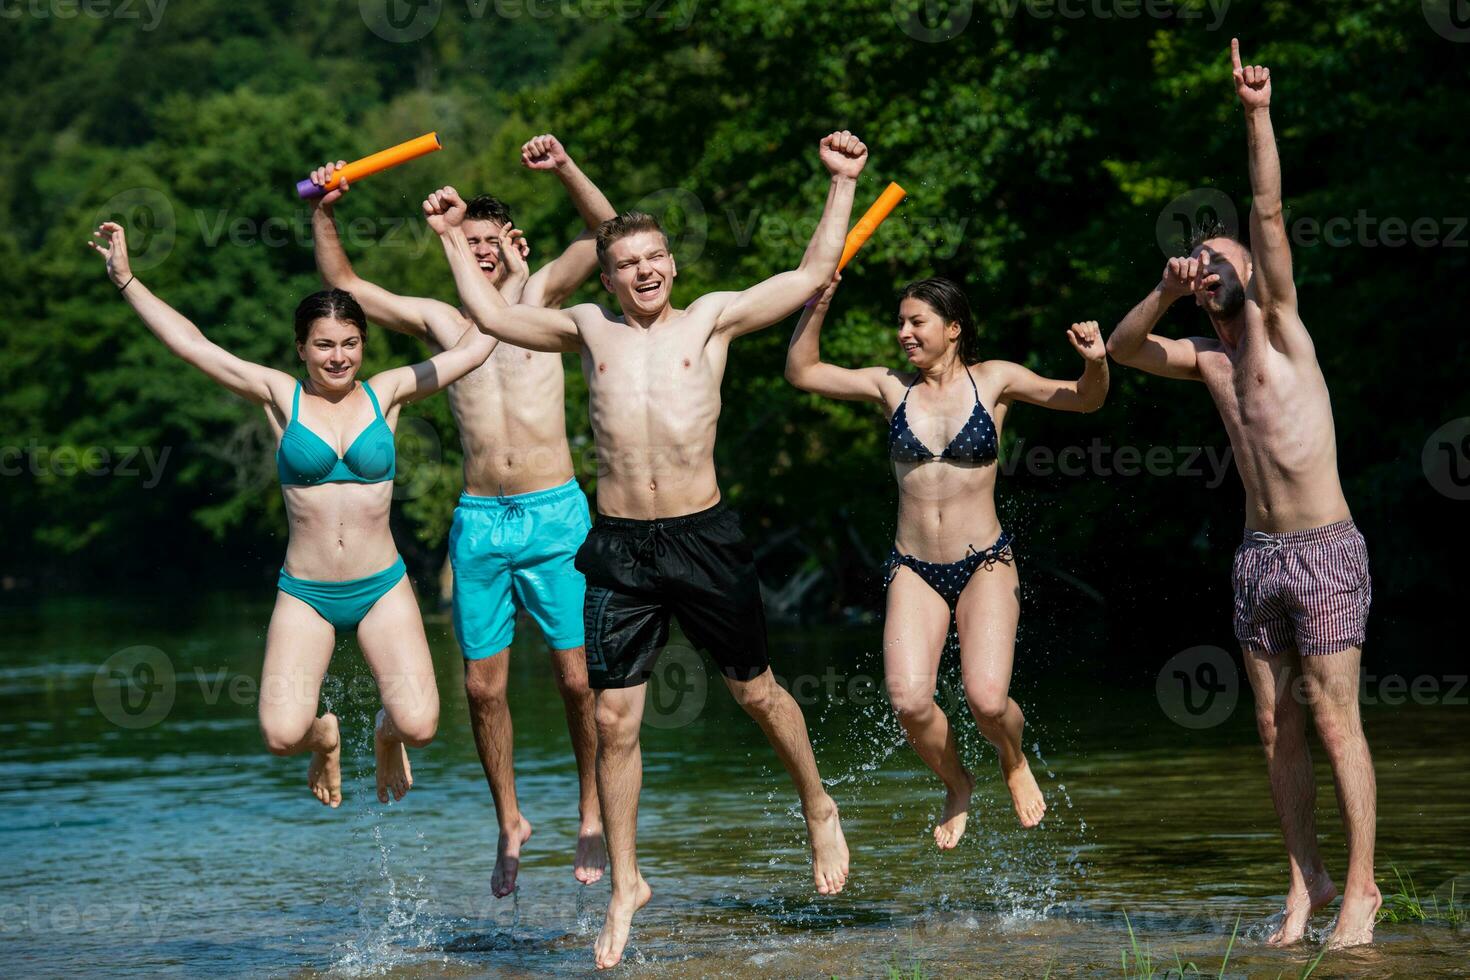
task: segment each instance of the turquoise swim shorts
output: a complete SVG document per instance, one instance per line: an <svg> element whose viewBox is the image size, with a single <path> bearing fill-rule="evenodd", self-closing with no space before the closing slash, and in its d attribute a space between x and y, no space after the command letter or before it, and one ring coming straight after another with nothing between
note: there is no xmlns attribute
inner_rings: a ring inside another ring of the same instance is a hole
<svg viewBox="0 0 1470 980"><path fill-rule="evenodd" d="M584 644L583 607L586 581L572 563L591 526L587 498L573 479L555 488L502 497L486 497L463 494L456 509L449 537L449 552L453 573L453 619L456 633L465 659L483 659L508 647L512 641L517 610L524 610L535 620L552 650L572 649Z"/></svg>

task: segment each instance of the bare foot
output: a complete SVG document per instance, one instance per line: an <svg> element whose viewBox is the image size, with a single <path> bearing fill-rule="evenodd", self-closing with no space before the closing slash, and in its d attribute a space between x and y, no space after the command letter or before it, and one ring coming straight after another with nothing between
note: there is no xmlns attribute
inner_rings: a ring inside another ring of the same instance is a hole
<svg viewBox="0 0 1470 980"><path fill-rule="evenodd" d="M519 868L520 848L532 837L533 829L530 823L522 816L513 831L501 828L497 850L497 860L492 873L491 884L492 892L496 898L502 898L514 892Z"/></svg>
<svg viewBox="0 0 1470 980"><path fill-rule="evenodd" d="M607 851L602 827L598 826L583 826L579 831L574 861L574 878L585 885L590 885L602 880L607 863Z"/></svg>
<svg viewBox="0 0 1470 980"><path fill-rule="evenodd" d="M1344 897L1334 929L1326 944L1326 950L1338 950L1372 943L1376 916L1382 904L1382 896L1375 884L1370 893L1361 895L1349 894Z"/></svg>
<svg viewBox="0 0 1470 980"><path fill-rule="evenodd" d="M381 803L388 803L390 790L394 800L401 800L412 786L412 776L406 750L402 743L387 737L385 733L386 711L380 708L376 718L374 741L376 768L377 795Z"/></svg>
<svg viewBox="0 0 1470 980"><path fill-rule="evenodd" d="M1028 828L1037 826L1041 821L1046 810L1044 798L1039 786L1027 763L1024 759L1014 768L1009 770L1002 766L1003 771L1013 802L1014 808L1023 827Z"/></svg>
<svg viewBox="0 0 1470 980"><path fill-rule="evenodd" d="M806 815L809 840L812 853L814 880L817 892L823 895L837 894L842 891L849 873L849 853L840 824L838 809L833 801L828 796L823 803L816 803Z"/></svg>
<svg viewBox="0 0 1470 980"><path fill-rule="evenodd" d="M1315 876L1302 891L1289 891L1282 914L1282 923L1267 940L1268 946L1286 946L1294 944L1302 939L1311 916L1334 900L1337 894L1334 883L1324 871Z"/></svg>
<svg viewBox="0 0 1470 980"><path fill-rule="evenodd" d="M935 842L940 850L949 850L957 846L965 831L967 823L967 812L970 805L974 784L974 778L969 772L964 772L965 783L961 790L948 789L940 821L934 829Z"/></svg>
<svg viewBox="0 0 1470 980"><path fill-rule="evenodd" d="M323 727L323 734L329 738L331 749L313 753L308 772L308 784L313 794L321 803L337 809L341 802L340 742L338 721L335 715L328 711L319 720Z"/></svg>
<svg viewBox="0 0 1470 980"><path fill-rule="evenodd" d="M626 892L619 891L615 883L603 926L595 945L595 966L600 970L611 968L620 962L627 942L633 915L647 904L652 894L651 889L640 874L634 887Z"/></svg>

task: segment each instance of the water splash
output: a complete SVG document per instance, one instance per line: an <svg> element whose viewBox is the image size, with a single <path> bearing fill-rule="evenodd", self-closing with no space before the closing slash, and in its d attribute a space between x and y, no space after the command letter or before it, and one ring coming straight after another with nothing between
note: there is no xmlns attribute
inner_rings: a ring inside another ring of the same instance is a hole
<svg viewBox="0 0 1470 980"><path fill-rule="evenodd" d="M328 710L337 710L343 724L344 790L351 781L350 799L357 801L352 811L351 854L362 854L364 859L351 865L342 891L357 898L355 934L335 944L330 973L350 977L377 976L411 965L449 964L443 948L449 922L435 910L437 905L425 868L431 848L428 840L416 825L411 811L394 802L385 805L377 801L373 733L377 704L351 701L350 693L356 686L349 681L346 692L340 686L324 685L323 705Z"/></svg>

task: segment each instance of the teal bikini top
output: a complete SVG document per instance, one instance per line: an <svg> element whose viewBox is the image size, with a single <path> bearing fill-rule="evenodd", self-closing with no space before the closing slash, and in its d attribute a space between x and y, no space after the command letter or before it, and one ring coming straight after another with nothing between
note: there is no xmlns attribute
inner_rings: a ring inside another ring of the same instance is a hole
<svg viewBox="0 0 1470 980"><path fill-rule="evenodd" d="M333 482L376 483L393 481L396 471L396 457L393 434L386 422L370 385L363 385L373 406L376 417L354 440L341 457L323 440L298 420L299 403L302 386L299 381L294 392L290 422L283 432L276 456L279 477L282 485L309 486Z"/></svg>

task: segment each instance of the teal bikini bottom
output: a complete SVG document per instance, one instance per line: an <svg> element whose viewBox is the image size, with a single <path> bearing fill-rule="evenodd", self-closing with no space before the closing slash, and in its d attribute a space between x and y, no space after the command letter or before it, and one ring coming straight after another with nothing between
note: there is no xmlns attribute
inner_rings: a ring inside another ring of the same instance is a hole
<svg viewBox="0 0 1470 980"><path fill-rule="evenodd" d="M278 581L278 589L308 604L337 630L354 630L378 600L395 586L406 573L403 559L399 555L391 566L378 573L361 578L338 581L315 581L296 578L282 569Z"/></svg>

